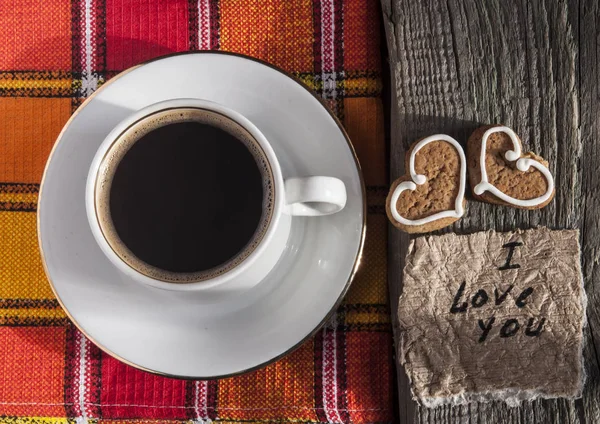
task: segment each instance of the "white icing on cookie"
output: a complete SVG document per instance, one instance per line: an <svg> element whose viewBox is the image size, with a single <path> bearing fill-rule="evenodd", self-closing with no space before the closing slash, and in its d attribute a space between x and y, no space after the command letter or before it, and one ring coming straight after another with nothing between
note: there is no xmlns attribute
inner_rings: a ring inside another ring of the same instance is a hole
<svg viewBox="0 0 600 424"><path fill-rule="evenodd" d="M463 216L464 212L463 204L466 181L466 160L464 152L460 144L453 138L444 134L436 134L419 141L412 151L409 160L409 172L411 177L414 182L408 181L404 181L397 186L392 194L390 202L390 210L394 219L401 224L414 226L427 224L434 221L445 218L459 218ZM458 153L460 158L460 176L459 191L455 201L455 209L439 212L429 216L419 219L413 220L402 217L398 212L396 206L398 200L402 192L406 190L415 190L418 185L423 185L427 180L427 176L415 173L415 157L419 150L428 144L435 141L444 141L449 143L454 146Z"/></svg>
<svg viewBox="0 0 600 424"><path fill-rule="evenodd" d="M513 130L504 126L499 126L488 129L484 134L482 138L482 142L480 159L481 181L475 186L473 190L475 194L480 195L488 191L501 200L516 206L525 207L534 207L544 203L551 197L554 191L554 180L548 168L541 163L535 160L527 158L521 158L521 147L517 136ZM517 161L516 166L519 171L526 172L532 166L540 171L546 179L548 187L546 193L539 197L525 200L517 199L507 195L489 182L485 162L487 141L490 135L496 132L503 132L509 135L513 144L513 150L506 151L505 158L509 161Z"/></svg>

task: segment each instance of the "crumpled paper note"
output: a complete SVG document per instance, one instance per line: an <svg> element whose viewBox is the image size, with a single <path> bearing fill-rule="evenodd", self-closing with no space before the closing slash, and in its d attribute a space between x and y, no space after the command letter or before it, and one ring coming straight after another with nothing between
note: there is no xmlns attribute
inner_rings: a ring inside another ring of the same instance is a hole
<svg viewBox="0 0 600 424"><path fill-rule="evenodd" d="M551 231L547 227L510 233L482 232L469 235L450 234L418 238L411 242L404 272L404 287L399 303L400 340L398 356L411 381L414 398L426 406L432 407L442 404L458 404L474 401L502 400L512 405L536 398L581 397L584 380L582 353L586 302L580 263L579 231L575 230Z"/></svg>

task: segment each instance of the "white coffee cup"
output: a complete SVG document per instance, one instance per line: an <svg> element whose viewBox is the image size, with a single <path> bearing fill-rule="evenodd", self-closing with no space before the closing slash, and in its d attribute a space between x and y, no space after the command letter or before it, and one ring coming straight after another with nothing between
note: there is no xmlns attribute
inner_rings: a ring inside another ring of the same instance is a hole
<svg viewBox="0 0 600 424"><path fill-rule="evenodd" d="M344 208L346 201L346 191L344 183L337 178L325 176L309 176L284 180L279 162L271 146L263 134L246 118L237 112L217 103L196 99L174 99L153 104L134 113L118 124L108 135L98 149L91 165L86 184L86 207L89 224L96 241L103 252L115 267L136 281L146 285L161 289L182 291L209 290L219 287L228 291L242 291L259 283L272 270L284 251L290 232L292 216L308 216L315 217L336 213ZM238 124L251 135L262 150L272 172L273 189L272 210L261 239L250 251L246 250L243 258L219 272L211 274L207 277L189 280L184 283L171 281L151 272L136 258L127 257L117 248L118 242L106 227L106 217L100 219L99 204L99 182L110 167L114 168L115 164L109 165L112 152L118 147L124 133L133 127L137 126L147 118L163 111L174 109L199 109L217 113Z"/></svg>

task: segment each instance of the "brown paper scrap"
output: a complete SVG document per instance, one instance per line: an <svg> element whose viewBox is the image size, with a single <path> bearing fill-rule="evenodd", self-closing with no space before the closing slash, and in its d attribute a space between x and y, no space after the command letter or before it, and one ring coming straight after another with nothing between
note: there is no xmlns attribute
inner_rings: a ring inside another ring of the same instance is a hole
<svg viewBox="0 0 600 424"><path fill-rule="evenodd" d="M404 287L398 310L401 334L398 356L410 379L414 398L429 407L447 403L458 404L474 401L502 400L512 405L537 398L580 398L584 381L582 354L586 302L580 263L579 231L575 230L553 231L545 228L510 233L482 232L464 236L452 234L418 238L411 242L404 272Z"/></svg>

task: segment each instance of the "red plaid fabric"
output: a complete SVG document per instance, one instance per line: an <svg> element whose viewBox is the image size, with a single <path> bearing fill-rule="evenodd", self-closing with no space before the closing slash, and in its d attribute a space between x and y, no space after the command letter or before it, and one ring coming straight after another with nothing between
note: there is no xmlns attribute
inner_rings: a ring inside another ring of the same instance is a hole
<svg viewBox="0 0 600 424"><path fill-rule="evenodd" d="M9 423L70 422L309 422L380 423L393 421L393 361L386 279L386 223L384 204L387 183L380 76L379 4L376 0L127 0L44 0L0 0L0 421ZM136 370L102 352L73 327L54 298L40 261L36 232L37 195L45 161L60 130L81 102L112 76L133 65L174 51L218 49L251 55L281 67L318 92L342 119L362 161L368 190L368 228L362 268L344 302L326 328L286 358L253 373L218 381L187 381L170 379Z"/></svg>

